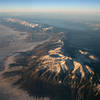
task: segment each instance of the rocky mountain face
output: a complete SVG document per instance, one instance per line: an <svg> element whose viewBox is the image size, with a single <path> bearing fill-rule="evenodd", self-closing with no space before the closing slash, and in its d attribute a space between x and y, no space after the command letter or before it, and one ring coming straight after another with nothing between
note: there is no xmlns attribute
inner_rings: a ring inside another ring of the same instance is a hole
<svg viewBox="0 0 100 100"><path fill-rule="evenodd" d="M64 53L64 41L63 43L64 37L64 33L60 33L52 37L49 41L42 44L38 46L32 51L31 50L31 54L28 58L27 56L28 67L25 67L22 75L22 79L24 80L23 84L27 87L33 89L32 91L34 91L35 86L37 87L36 92L37 90L37 93L41 91L46 91L43 93L47 93L48 91L54 94L55 92L57 96L58 95L63 95L70 99L71 100L98 100L100 99L99 97L100 89L99 80L98 76L93 69L93 66L89 65L90 63L94 62L96 62L97 58L85 51L79 50L77 56L79 57L77 58L73 58L70 56ZM89 63L87 63L88 61Z"/></svg>
<svg viewBox="0 0 100 100"><path fill-rule="evenodd" d="M66 42L65 44L64 40L66 39L64 34L63 32L59 32L54 34L53 28L51 27L45 27L41 28L39 24L29 24L28 22L24 21L17 20L9 18L7 21L10 22L12 27L12 23L16 23L17 21L18 27L19 23L22 27L24 25L23 29L27 29L27 32L36 34L32 36L35 36L38 38L38 34L41 32L45 33L44 36L48 34L49 39L45 42L39 45L32 50L27 52L21 52L20 55L15 56L16 60L14 63L10 64L11 69L12 69L12 67L16 77L17 73L20 75L20 79L15 83L13 84L17 84L20 83L22 88L26 89L31 95L46 96L44 95L51 97L51 100L67 100L65 99L72 100L100 100L100 80L98 76L95 72L94 67L96 66L92 66L92 63L95 63L98 59L94 56L88 52L83 50L77 50L77 54L74 54L73 56L68 53L65 47ZM11 71L4 73L4 75L7 75ZM14 70L19 69L21 70L19 71L14 71ZM32 32L29 31L31 27L32 31ZM36 31L34 30L37 30L38 27L38 32ZM39 36L40 39L40 37L42 38L43 37ZM46 31L51 30L48 32ZM25 27L29 27L27 28L25 28ZM12 71L11 74L13 74Z"/></svg>

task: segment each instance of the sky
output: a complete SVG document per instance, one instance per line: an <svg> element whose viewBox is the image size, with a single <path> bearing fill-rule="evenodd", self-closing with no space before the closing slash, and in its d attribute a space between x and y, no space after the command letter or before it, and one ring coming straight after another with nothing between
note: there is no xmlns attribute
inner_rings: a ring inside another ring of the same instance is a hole
<svg viewBox="0 0 100 100"><path fill-rule="evenodd" d="M79 12L93 12L97 13L100 12L100 0L0 0L0 12L8 12L12 11L11 12L15 11L24 12L32 11L37 12L76 12L74 11Z"/></svg>

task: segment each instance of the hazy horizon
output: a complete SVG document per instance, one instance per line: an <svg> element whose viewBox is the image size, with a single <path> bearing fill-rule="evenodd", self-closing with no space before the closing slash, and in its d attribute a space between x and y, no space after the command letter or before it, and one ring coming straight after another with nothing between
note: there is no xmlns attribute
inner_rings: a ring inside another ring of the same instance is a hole
<svg viewBox="0 0 100 100"><path fill-rule="evenodd" d="M0 3L0 12L43 12L58 13L67 13L82 14L96 14L100 13L100 1L98 0L36 0L38 1L34 0L29 0L31 1L27 0L1 0Z"/></svg>

